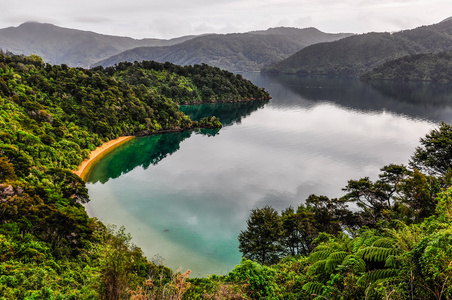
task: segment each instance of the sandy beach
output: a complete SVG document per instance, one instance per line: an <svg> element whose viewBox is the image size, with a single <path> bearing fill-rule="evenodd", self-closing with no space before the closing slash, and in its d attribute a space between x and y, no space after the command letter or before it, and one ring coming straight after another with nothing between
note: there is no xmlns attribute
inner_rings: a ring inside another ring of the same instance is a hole
<svg viewBox="0 0 452 300"><path fill-rule="evenodd" d="M129 140L135 137L132 136L125 136L106 142L91 152L89 159L84 160L77 171L74 171L75 174L79 176L84 180L86 180L86 176L88 173L90 168L96 160L100 159L102 156L108 153L120 145Z"/></svg>

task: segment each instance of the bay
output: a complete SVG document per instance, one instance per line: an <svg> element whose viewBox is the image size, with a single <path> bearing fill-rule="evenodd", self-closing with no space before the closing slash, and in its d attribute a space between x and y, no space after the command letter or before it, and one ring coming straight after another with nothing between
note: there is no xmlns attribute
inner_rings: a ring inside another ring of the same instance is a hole
<svg viewBox="0 0 452 300"><path fill-rule="evenodd" d="M251 209L269 204L279 211L290 206L296 207L311 194L339 197L343 195L342 189L349 179L358 179L365 176L376 179L380 168L390 163L406 164L420 139L441 121L452 122L452 93L447 86L424 84L363 83L356 79L316 78L289 76L268 76L257 73L247 73L242 75L269 91L273 98L268 104L263 102L206 104L180 107L195 120L208 115L218 115L225 125L221 130L174 133L137 138L113 151L94 166L87 181L91 201L87 207L89 214L108 224L124 225L132 235L134 243L141 247L150 260L160 261L174 269L191 269L194 276L201 277L211 274L225 274L241 261L237 237L244 228Z"/></svg>

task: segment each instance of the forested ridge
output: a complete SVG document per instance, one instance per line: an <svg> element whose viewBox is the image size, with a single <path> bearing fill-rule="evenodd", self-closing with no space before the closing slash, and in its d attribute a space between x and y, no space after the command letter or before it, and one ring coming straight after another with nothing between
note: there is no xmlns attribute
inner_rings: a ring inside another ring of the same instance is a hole
<svg viewBox="0 0 452 300"><path fill-rule="evenodd" d="M409 55L398 59L389 61L378 67L362 75L361 79L368 81L369 80L387 80L403 82L410 81L428 81L442 83L448 83L452 82L452 52L440 52L442 53Z"/></svg>
<svg viewBox="0 0 452 300"><path fill-rule="evenodd" d="M373 181L366 177L348 181L342 198L333 199L320 195L312 195L307 199L301 199L298 208L290 207L280 212L268 206L252 209L246 228L238 235L243 261L225 276L212 275L205 278L188 278L190 272L176 273L161 265L157 258L151 263L134 244L124 228L106 228L102 223L88 217L82 204L89 200L84 182L71 171L99 144L120 135L189 129L199 126L179 111L177 103L162 92L166 82L187 92L198 86L187 78L193 76L179 74L184 68L162 64L151 67L144 63L120 64L114 68L89 70L44 64L39 57L0 56L0 299L310 299L452 299L452 190L450 186L452 175L452 126L442 123L423 138L411 157L409 166L391 165L383 166L377 180ZM217 99L230 99L231 95L218 93L217 85L211 85ZM208 66L201 65L199 70L209 70ZM202 99L202 86L198 96Z"/></svg>
<svg viewBox="0 0 452 300"><path fill-rule="evenodd" d="M392 33L386 32L372 32L348 37L334 42L314 44L303 49L284 60L263 69L264 72L273 73L284 73L304 75L323 75L334 76L357 77L391 60L414 54L447 52L452 50L452 37L450 33L452 28L452 19L446 19L440 23Z"/></svg>

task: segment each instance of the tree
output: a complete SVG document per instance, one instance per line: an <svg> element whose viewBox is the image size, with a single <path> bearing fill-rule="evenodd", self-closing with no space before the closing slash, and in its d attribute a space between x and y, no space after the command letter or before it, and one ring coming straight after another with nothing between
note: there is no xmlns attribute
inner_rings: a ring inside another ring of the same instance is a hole
<svg viewBox="0 0 452 300"><path fill-rule="evenodd" d="M438 129L434 129L423 138L420 139L421 146L417 147L410 160L410 166L421 171L424 171L432 175L440 176L444 176L451 171L452 165L452 127L442 121Z"/></svg>
<svg viewBox="0 0 452 300"><path fill-rule="evenodd" d="M261 264L268 264L266 265L277 263L281 256L283 250L282 241L282 237L283 233L281 217L275 209L267 205L260 209L253 209L249 218L247 221L247 229L240 232L238 239L239 239L239 249L245 258L256 261Z"/></svg>

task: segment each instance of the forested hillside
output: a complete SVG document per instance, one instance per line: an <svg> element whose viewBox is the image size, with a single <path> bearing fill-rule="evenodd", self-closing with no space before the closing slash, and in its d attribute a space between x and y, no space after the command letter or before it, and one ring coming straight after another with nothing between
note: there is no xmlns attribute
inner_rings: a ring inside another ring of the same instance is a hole
<svg viewBox="0 0 452 300"><path fill-rule="evenodd" d="M443 52L435 54L419 54L407 56L387 62L371 71L366 73L361 76L361 79L366 80L375 80L408 81L427 81L443 83L448 83L452 82L452 52Z"/></svg>
<svg viewBox="0 0 452 300"><path fill-rule="evenodd" d="M166 96L181 104L209 102L234 102L254 100L269 100L270 98L268 93L252 84L249 80L244 79L241 75L222 70L216 67L212 67L205 64L199 65L179 66L168 62L160 63L153 61L144 61L142 62L122 62L112 67L103 68L102 66L92 69L112 76L116 79L149 91L153 94Z"/></svg>
<svg viewBox="0 0 452 300"><path fill-rule="evenodd" d="M411 30L406 30L393 33L370 33L348 37L334 42L317 44L307 47L296 53L290 57L263 70L264 72L275 73L289 73L303 75L329 75L352 76L357 77L386 62L395 59L408 55L423 53L434 53L448 51L452 51L452 20L448 19L437 24L419 27Z"/></svg>
<svg viewBox="0 0 452 300"><path fill-rule="evenodd" d="M229 34L223 35L215 34L197 37L193 39L176 45L161 47L140 47L126 51L99 62L98 64L107 67L123 61L135 62L133 61L152 60L163 62L168 61L180 65L207 64L231 71L258 71L264 66L274 63L284 59L303 48L316 43L336 40L352 35L347 33L339 34L328 34L313 28L300 29L296 28L272 28L265 31L258 31L239 34Z"/></svg>

